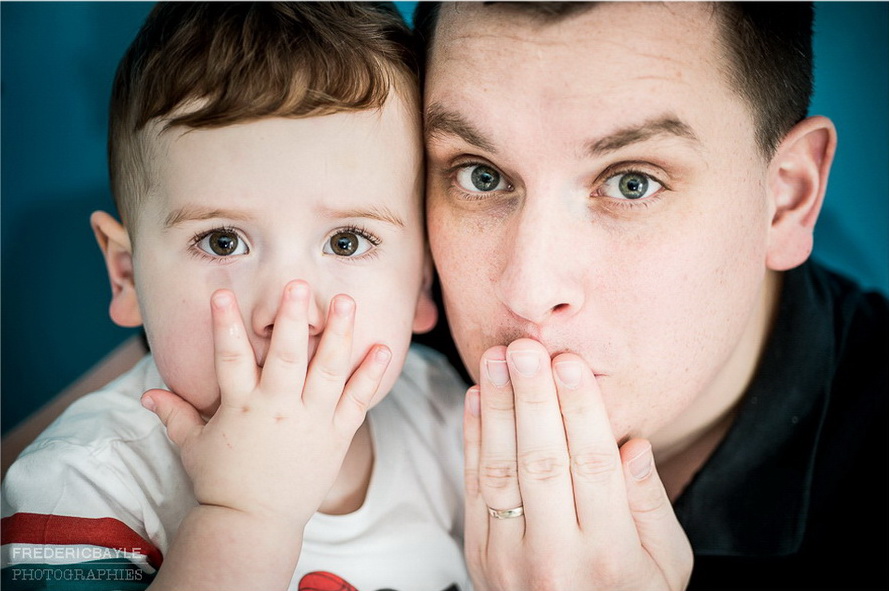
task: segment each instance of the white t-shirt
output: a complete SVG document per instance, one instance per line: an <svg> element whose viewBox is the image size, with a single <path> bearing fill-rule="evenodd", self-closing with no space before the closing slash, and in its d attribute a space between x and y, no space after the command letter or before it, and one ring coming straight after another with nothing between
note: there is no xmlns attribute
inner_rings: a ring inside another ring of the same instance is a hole
<svg viewBox="0 0 889 591"><path fill-rule="evenodd" d="M183 518L196 503L189 479L180 462L177 448L158 419L139 404L142 392L164 386L150 355L117 380L71 405L12 465L3 483L3 581L9 588L26 587L36 580L82 580L89 576L99 590L148 583L169 547ZM415 344L409 352L401 375L389 395L370 411L368 418L374 450L374 465L365 502L356 512L339 516L316 514L306 526L301 557L289 589L427 590L470 589L462 553L462 410L465 385L440 354Z"/></svg>

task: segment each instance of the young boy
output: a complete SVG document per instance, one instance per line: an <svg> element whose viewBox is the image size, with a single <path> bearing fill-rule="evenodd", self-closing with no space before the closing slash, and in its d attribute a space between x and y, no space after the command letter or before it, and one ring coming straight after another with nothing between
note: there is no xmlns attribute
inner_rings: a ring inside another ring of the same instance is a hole
<svg viewBox="0 0 889 591"><path fill-rule="evenodd" d="M460 434L463 385L443 359L428 350L410 347L410 333L430 330L438 315L429 295L432 269L425 245L422 200L423 177L418 88L406 29L395 11L374 5L318 3L258 4L172 3L155 8L121 63L112 95L109 149L112 187L123 224L101 211L90 219L106 261L112 286L111 318L122 326L144 326L152 354L115 382L77 402L24 452L3 482L3 582L8 588L47 587L217 589L460 589L466 582L460 542L461 515Z"/></svg>

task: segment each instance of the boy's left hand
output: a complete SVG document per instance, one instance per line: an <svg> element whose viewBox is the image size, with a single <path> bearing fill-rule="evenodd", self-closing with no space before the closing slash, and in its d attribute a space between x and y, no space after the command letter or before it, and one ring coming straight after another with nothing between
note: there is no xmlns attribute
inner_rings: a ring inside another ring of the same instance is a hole
<svg viewBox="0 0 889 591"><path fill-rule="evenodd" d="M223 289L213 294L211 302L217 379L221 392L220 407L206 422L192 405L173 393L154 389L143 395L143 404L160 416L171 440L179 446L184 467L193 481L196 498L202 505L231 509L276 525L301 529L319 507L336 479L355 432L363 422L392 354L385 345L374 346L353 373L350 366L355 310L354 300L342 294L332 299L326 325L315 356L309 361L308 307L311 293L306 282L296 281L286 285L264 366L259 368L233 293Z"/></svg>

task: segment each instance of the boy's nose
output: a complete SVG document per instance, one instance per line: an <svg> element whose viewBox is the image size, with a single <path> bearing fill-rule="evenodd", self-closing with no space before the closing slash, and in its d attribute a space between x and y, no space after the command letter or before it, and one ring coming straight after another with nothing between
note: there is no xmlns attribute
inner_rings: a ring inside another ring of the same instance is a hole
<svg viewBox="0 0 889 591"><path fill-rule="evenodd" d="M263 339L271 338L284 296L284 291L289 282L279 287L278 291L272 290L266 290L266 295L254 305L251 321L253 331L255 335ZM326 302L310 283L306 282L309 286L310 292L308 311L309 336L317 336L323 331L326 314Z"/></svg>

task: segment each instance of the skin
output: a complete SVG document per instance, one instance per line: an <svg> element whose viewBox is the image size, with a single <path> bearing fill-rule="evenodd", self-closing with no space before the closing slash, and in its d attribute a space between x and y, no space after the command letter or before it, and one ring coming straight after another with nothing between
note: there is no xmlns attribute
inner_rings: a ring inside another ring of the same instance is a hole
<svg viewBox="0 0 889 591"><path fill-rule="evenodd" d="M666 499L677 495L729 427L732 411L753 374L767 335L783 271L803 262L811 250L811 234L820 205L835 144L835 132L829 120L812 117L792 129L773 158L765 158L755 142L750 108L729 86L721 64L714 14L705 5L603 4L553 24L543 24L507 9L469 4L443 6L428 64L425 97L428 166L427 209L431 249L441 278L446 309L459 353L478 386L467 394L467 556L477 588L509 588L530 580L555 589L596 580L605 588L683 588L691 568L690 549ZM503 509L524 504L523 519L489 520L485 506ZM633 479L631 459L652 467ZM650 461L652 450L663 469L660 477Z"/></svg>
<svg viewBox="0 0 889 591"><path fill-rule="evenodd" d="M107 263L112 284L111 318L123 326L144 325L159 372L171 391L148 391L142 403L162 419L172 440L179 446L199 504L185 519L152 588L286 588L298 560L303 526L317 510L335 514L353 511L363 503L374 458L364 414L391 390L406 357L412 331L427 331L436 323L436 309L428 294L431 268L424 240L421 193L422 149L417 132L417 119L394 93L380 110L297 119L264 119L211 130L171 129L160 134L157 122L146 131L155 135L151 173L156 185L134 223L134 240L108 213L96 212L91 220Z"/></svg>

